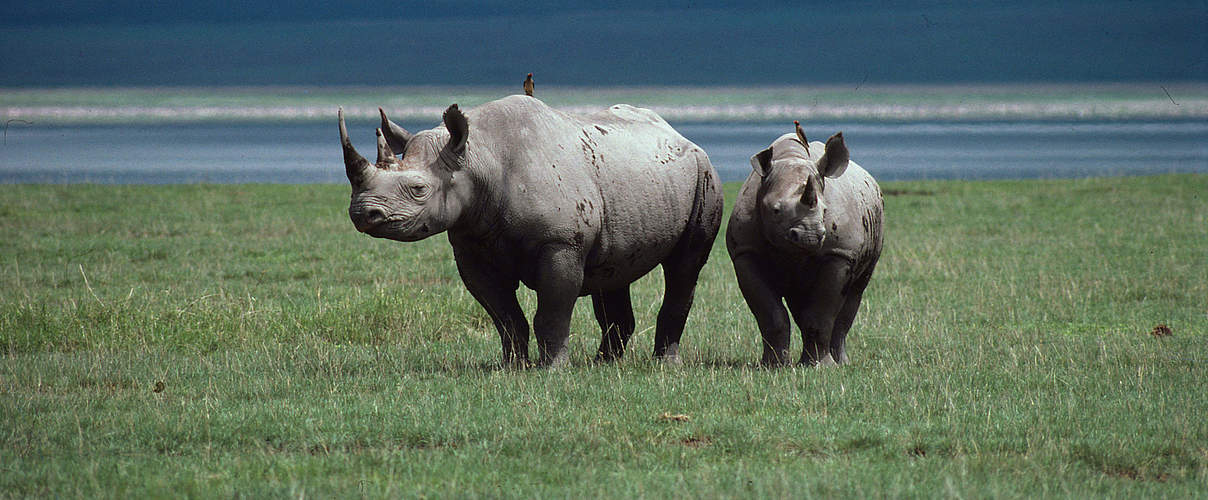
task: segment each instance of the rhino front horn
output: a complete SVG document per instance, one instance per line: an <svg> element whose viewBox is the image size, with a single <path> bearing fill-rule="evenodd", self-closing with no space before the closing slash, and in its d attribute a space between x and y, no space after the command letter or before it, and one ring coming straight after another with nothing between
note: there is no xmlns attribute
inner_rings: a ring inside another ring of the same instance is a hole
<svg viewBox="0 0 1208 500"><path fill-rule="evenodd" d="M371 164L355 150L348 135L342 108L338 110L339 122L339 130L347 176L351 184L355 187L361 185L370 173Z"/></svg>

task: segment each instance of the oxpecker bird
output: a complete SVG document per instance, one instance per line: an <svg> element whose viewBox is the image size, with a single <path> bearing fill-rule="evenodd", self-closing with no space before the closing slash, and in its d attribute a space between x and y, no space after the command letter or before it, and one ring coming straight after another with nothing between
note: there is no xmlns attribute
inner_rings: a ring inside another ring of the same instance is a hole
<svg viewBox="0 0 1208 500"><path fill-rule="evenodd" d="M523 88L526 96L533 96L534 92L534 87L533 74L528 72L526 79L523 83Z"/></svg>
<svg viewBox="0 0 1208 500"><path fill-rule="evenodd" d="M798 120L794 120L795 129L796 135L801 144L807 146L806 153L808 158L809 154L808 145L809 143L800 125Z"/></svg>

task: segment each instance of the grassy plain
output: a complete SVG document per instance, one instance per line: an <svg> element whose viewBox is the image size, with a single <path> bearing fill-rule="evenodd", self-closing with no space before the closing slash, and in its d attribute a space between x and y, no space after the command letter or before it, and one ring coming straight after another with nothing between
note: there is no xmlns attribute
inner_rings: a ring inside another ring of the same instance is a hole
<svg viewBox="0 0 1208 500"><path fill-rule="evenodd" d="M758 369L759 335L738 290L720 237L702 277L682 348L684 367L666 367L649 360L662 280L655 272L633 289L639 328L626 359L615 365L589 363L599 338L587 300L581 300L572 324L572 365L563 371L501 371L497 334L459 280L444 236L405 245L359 236L345 217L347 187L330 185L0 186L0 496L232 496L647 497L1135 497L1208 495L1208 214L1208 175L1071 180L887 183L886 249L850 338L851 365L838 369ZM521 301L531 316L536 302L527 290ZM1169 325L1170 336L1150 335L1157 324Z"/></svg>

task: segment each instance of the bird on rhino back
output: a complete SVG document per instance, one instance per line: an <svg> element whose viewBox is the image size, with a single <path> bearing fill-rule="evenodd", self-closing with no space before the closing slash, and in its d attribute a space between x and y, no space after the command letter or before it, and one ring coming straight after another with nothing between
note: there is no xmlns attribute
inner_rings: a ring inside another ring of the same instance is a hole
<svg viewBox="0 0 1208 500"><path fill-rule="evenodd" d="M527 365L529 326L515 295L521 282L538 294L532 329L537 340L540 365L560 365L567 360L566 346L573 307L579 296L590 295L602 335L597 360L619 359L635 327L628 285L661 264L667 285L656 326L654 357L677 363L679 343L692 301L697 279L721 224L722 200L719 180L706 154L650 111L621 104L597 113L581 115L560 112L529 96L510 96L464 112L455 104L446 109L441 126L412 134L392 122L381 112L377 161L372 164L353 149L340 111L340 131L347 175L353 189L348 214L358 231L377 237L412 242L446 231L463 283L491 317L500 336L505 365Z"/></svg>

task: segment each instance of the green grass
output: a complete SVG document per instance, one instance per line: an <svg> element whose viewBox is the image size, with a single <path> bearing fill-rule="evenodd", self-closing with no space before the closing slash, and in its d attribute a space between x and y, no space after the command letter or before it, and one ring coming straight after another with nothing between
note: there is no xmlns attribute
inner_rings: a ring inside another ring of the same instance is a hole
<svg viewBox="0 0 1208 500"><path fill-rule="evenodd" d="M444 236L405 245L357 235L346 218L346 186L0 186L0 496L143 496L740 497L1195 497L1208 493L1208 255L1208 175L1071 180L886 183L886 248L848 342L853 364L837 369L758 369L759 335L742 299L720 238L701 280L681 350L685 365L674 369L649 360L662 278L649 275L633 287L639 328L626 359L612 366L589 363L599 338L588 300L581 300L572 323L572 366L557 372L498 370L499 341L485 314L461 286ZM1160 322L1174 330L1167 338L1148 334ZM521 301L531 316L536 300L526 290Z"/></svg>

